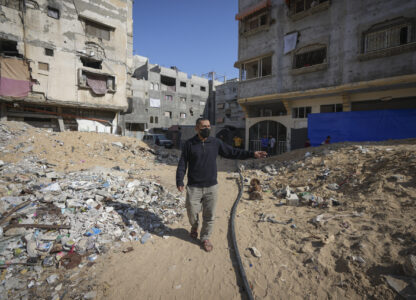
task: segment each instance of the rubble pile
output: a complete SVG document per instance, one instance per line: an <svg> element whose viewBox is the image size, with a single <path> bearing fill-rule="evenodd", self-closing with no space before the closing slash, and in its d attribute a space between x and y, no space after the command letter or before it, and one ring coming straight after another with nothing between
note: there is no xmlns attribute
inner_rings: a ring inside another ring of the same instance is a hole
<svg viewBox="0 0 416 300"><path fill-rule="evenodd" d="M253 261L252 255L247 254L247 265L254 265L249 272L249 281L265 274L280 274L276 278L272 275L266 286L275 286L280 292L290 282L293 297L306 297L305 291L325 298L327 294L336 297L359 297L381 299L394 299L396 293L406 297L416 294L416 289L411 285L413 264L416 253L416 145L415 140L358 144L346 143L299 150L262 161L255 160L241 163L247 190L251 178L259 178L265 198L261 201L243 201L241 209L252 224L252 228L239 228L251 232L253 240L240 242L248 247L255 245L263 255L260 261ZM285 264L278 271L268 264L277 257L284 258ZM258 286L254 288L254 294L272 293ZM295 276L289 272L296 268ZM299 290L294 283L299 281ZM263 253L274 253L270 257Z"/></svg>
<svg viewBox="0 0 416 300"><path fill-rule="evenodd" d="M180 195L171 193L159 183L142 177L141 168L127 170L117 166L112 168L96 167L91 169L68 172L57 171L56 166L32 153L33 148L30 143L18 143L16 151L31 147L19 162L0 162L0 299L42 299L62 299L65 293L72 299L94 298L94 292L90 287L84 290L78 285L76 290L69 287L81 282L74 280L74 276L80 277L79 270L85 267L89 268L100 255L131 241L138 241L144 244L154 235L167 236L170 230L168 225L177 222L184 214L184 198ZM9 130L4 124L0 124L0 139L3 150L16 136L26 133L27 127L17 130ZM159 162L168 159L174 160L175 155L165 155L161 152ZM121 149L126 146L122 145L112 145ZM153 157L159 157L146 150Z"/></svg>

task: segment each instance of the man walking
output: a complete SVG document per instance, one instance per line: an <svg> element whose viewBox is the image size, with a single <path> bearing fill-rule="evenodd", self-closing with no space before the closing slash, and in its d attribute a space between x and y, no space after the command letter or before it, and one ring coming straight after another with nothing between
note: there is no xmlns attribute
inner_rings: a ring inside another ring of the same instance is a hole
<svg viewBox="0 0 416 300"><path fill-rule="evenodd" d="M233 148L219 139L210 136L210 121L200 117L196 122L195 130L197 134L192 138L186 141L182 149L181 157L177 167L176 178L176 184L179 191L181 192L185 190L183 181L186 171L188 171L188 182L186 188L186 205L188 217L191 227L190 237L197 239L198 235L199 213L202 207L202 227L200 236L203 249L209 253L214 247L209 240L212 232L215 218L215 211L217 199L217 170L216 159L218 154L225 158L235 159L262 158L267 156L267 152L259 151L254 152Z"/></svg>

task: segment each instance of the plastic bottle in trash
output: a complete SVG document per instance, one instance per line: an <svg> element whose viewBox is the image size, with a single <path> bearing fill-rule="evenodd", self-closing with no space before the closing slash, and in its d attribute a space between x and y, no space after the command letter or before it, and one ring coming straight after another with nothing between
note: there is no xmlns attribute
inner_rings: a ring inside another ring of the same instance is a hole
<svg viewBox="0 0 416 300"><path fill-rule="evenodd" d="M147 232L142 236L141 241L141 243L144 244L151 238L151 234Z"/></svg>

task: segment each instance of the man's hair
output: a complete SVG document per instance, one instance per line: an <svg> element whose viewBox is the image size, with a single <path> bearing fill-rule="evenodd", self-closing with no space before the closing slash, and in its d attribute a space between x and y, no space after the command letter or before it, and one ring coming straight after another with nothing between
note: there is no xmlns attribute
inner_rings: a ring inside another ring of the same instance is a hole
<svg viewBox="0 0 416 300"><path fill-rule="evenodd" d="M196 126L197 126L203 121L210 121L206 118L200 117L202 118L198 118L196 121Z"/></svg>

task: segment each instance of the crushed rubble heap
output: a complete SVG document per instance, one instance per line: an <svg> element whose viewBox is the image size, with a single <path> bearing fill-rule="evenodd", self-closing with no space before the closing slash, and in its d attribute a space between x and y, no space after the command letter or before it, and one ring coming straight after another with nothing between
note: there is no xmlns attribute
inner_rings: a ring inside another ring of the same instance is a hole
<svg viewBox="0 0 416 300"><path fill-rule="evenodd" d="M64 291L61 280L73 276L68 270L76 270L94 262L100 254L105 253L115 246L132 241L146 242L152 234L160 236L169 235L169 225L178 221L184 213L184 199L182 195L169 193L160 183L140 177L140 168L128 171L118 167L109 168L97 167L92 169L67 172L60 172L55 170L56 165L49 163L47 159L41 159L31 152L34 147L20 144L16 151L22 148L25 155L22 159L15 163L0 162L0 299L16 298L29 299L47 297L59 299ZM0 124L0 138L2 151L15 138L25 133L27 126L17 130L9 130L5 124ZM170 157L167 155L149 152L157 162ZM71 298L84 297L87 291L78 290ZM121 150L124 145L117 145Z"/></svg>

